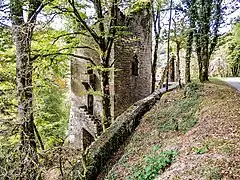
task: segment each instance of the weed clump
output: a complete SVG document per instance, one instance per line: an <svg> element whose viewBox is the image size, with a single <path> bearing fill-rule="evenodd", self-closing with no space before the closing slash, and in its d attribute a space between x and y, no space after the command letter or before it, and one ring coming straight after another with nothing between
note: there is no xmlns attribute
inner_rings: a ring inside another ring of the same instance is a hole
<svg viewBox="0 0 240 180"><path fill-rule="evenodd" d="M199 97L200 93L199 92L203 89L203 85L199 83L192 82L192 83L187 84L184 90L184 96L189 98L192 97Z"/></svg>
<svg viewBox="0 0 240 180"><path fill-rule="evenodd" d="M176 151L172 150L168 150L155 155L150 155L145 157L144 159L146 164L145 166L140 168L139 170L134 173L134 177L139 180L150 180L155 178L159 173L159 171L164 171L164 169L168 167L175 159L178 154Z"/></svg>

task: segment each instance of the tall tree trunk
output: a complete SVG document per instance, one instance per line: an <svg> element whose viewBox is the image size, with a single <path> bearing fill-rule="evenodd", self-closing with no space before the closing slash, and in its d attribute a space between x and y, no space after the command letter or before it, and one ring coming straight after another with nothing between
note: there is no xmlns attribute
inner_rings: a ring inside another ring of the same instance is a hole
<svg viewBox="0 0 240 180"><path fill-rule="evenodd" d="M169 20L168 35L168 43L167 43L168 45L167 48L168 46L167 51L167 66L169 66L170 54L170 32L171 26L172 16L172 12L173 0L171 0L170 3L170 13ZM167 68L166 75L166 91L168 91L168 87L169 75L169 68Z"/></svg>
<svg viewBox="0 0 240 180"><path fill-rule="evenodd" d="M110 95L109 76L109 71L106 69L101 72L102 83L101 88L102 86L102 104L103 112L102 121L103 131L105 132L107 127L108 128L111 124L111 108ZM109 68L108 64L109 60L109 58L102 57L102 63L104 67L105 68Z"/></svg>
<svg viewBox="0 0 240 180"><path fill-rule="evenodd" d="M169 70L169 74L170 74L169 78L170 82L174 82L175 80L175 58L173 55L170 60L169 68L170 66Z"/></svg>
<svg viewBox="0 0 240 180"><path fill-rule="evenodd" d="M203 61L203 66L202 79L203 81L201 82L209 81L208 74L209 64L208 49L208 43L207 45L204 49L203 47L204 50L203 51L204 54L203 55L202 63Z"/></svg>
<svg viewBox="0 0 240 180"><path fill-rule="evenodd" d="M201 55L198 55L197 59L198 59L199 73L199 78L200 82L203 82L204 81L203 74L203 64L202 60Z"/></svg>
<svg viewBox="0 0 240 180"><path fill-rule="evenodd" d="M155 41L154 54L152 68L152 91L153 93L155 89L156 77L156 73L157 59L157 54L158 48L159 42L158 44L159 34L157 34L155 38L156 38Z"/></svg>
<svg viewBox="0 0 240 180"><path fill-rule="evenodd" d="M196 0L190 0L186 1L186 2L189 9L189 17L190 25L187 38L186 47L187 45L186 49L185 64L185 83L187 83L191 82L191 73L190 66L192 51L192 47L194 35L195 23L196 11L197 13L196 6Z"/></svg>
<svg viewBox="0 0 240 180"><path fill-rule="evenodd" d="M179 82L179 86L181 87L180 71L180 43L175 44L177 45L176 48L177 59L176 64L176 81Z"/></svg>
<svg viewBox="0 0 240 180"><path fill-rule="evenodd" d="M28 13L27 22L24 22L23 7L25 8L24 3L19 0L10 0L10 4L12 23L12 34L14 42L16 46L16 81L17 85L18 107L18 121L21 126L21 133L20 156L21 160L20 173L20 179L36 179L37 176L38 160L34 130L35 128L33 114L33 107L32 102L33 98L32 75L33 70L31 56L31 42L32 34L35 23L36 17L38 13L37 11L40 6L42 2L41 0L29 1L28 8L29 6Z"/></svg>
<svg viewBox="0 0 240 180"><path fill-rule="evenodd" d="M17 77L16 80L17 84L18 106L18 122L22 125L21 130L21 145L20 149L21 153L21 173L22 178L29 179L34 179L36 176L36 165L38 161L36 149L36 145L34 131L33 107L32 104L33 97L32 78L32 62L30 56L30 48L31 34L32 34L30 25L26 24L24 25L13 25L13 37L16 47L16 73Z"/></svg>
<svg viewBox="0 0 240 180"><path fill-rule="evenodd" d="M190 29L187 39L186 55L185 63L186 61L185 70L185 83L187 83L191 82L190 68L190 64L192 52L193 36L193 31L194 30ZM193 23L191 19L190 22L191 20L190 24L190 28L193 28L194 26L194 21Z"/></svg>

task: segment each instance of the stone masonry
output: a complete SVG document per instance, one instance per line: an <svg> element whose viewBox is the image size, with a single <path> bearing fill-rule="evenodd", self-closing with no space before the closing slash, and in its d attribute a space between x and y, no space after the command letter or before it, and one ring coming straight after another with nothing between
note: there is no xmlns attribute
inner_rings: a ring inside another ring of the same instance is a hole
<svg viewBox="0 0 240 180"><path fill-rule="evenodd" d="M111 71L110 82L111 108L112 116L115 118L125 111L129 107L137 101L146 97L151 93L151 84L152 42L152 30L151 15L148 9L143 9L140 11L135 13L130 16L125 16L121 12L120 25L127 27L128 35L124 35L115 42L111 55L111 58L114 63L114 70ZM100 122L102 113L101 96L99 96L97 92L101 90L100 76L96 70L88 70L86 61L78 58L71 61L71 105L69 125L69 141L71 146L84 149L101 133L101 124ZM83 49L77 53L92 58L95 62L99 62L99 55L95 50Z"/></svg>

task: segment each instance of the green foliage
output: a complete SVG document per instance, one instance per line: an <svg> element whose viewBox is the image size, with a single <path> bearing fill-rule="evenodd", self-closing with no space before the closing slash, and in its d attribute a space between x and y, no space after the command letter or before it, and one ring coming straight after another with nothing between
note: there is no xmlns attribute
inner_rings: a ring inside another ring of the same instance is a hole
<svg viewBox="0 0 240 180"><path fill-rule="evenodd" d="M35 115L36 122L40 133L42 136L45 144L47 148L61 144L64 140L66 136L69 114L69 104L64 102L66 98L66 93L63 88L62 90L57 87L52 87L48 88L42 88L38 91L36 95L37 98L36 103L37 101L36 107L37 107Z"/></svg>
<svg viewBox="0 0 240 180"><path fill-rule="evenodd" d="M187 97L197 97L195 98L199 97L200 94L199 93L202 89L203 88L202 84L197 83L193 82L188 84L187 84L186 88L185 86L184 95Z"/></svg>
<svg viewBox="0 0 240 180"><path fill-rule="evenodd" d="M0 27L0 51L5 51L9 48L11 48L12 44L12 40L10 36L11 32L9 28Z"/></svg>
<svg viewBox="0 0 240 180"><path fill-rule="evenodd" d="M129 15L139 12L143 11L142 10L150 7L150 1L148 0L138 0L134 3L133 3L129 9L127 9L127 14Z"/></svg>
<svg viewBox="0 0 240 180"><path fill-rule="evenodd" d="M227 45L227 60L230 67L232 71L232 75L235 76L239 76L240 74L240 35L239 37L240 31L240 23L234 25L232 31L229 36L224 37L228 40Z"/></svg>
<svg viewBox="0 0 240 180"><path fill-rule="evenodd" d="M66 134L67 125L69 113L69 104L66 100L67 96L67 75L69 72L69 66L68 59L62 56L47 56L44 58L40 56L47 54L54 54L60 49L59 43L52 44L54 38L65 32L60 32L46 27L44 30L34 33L32 44L32 56L41 55L34 61L33 65L34 73L33 71L34 107L34 117L41 136L46 147L51 147L54 145L59 145L59 141L63 141ZM8 136L3 136L6 138L0 138L1 144L3 144L16 145L18 138L12 135L12 130L16 131L20 127L16 125L17 107L17 98L15 80L16 73L15 52L15 48L11 41L0 41L6 44L0 50L1 59L0 64L0 118L4 120L0 125L2 131L8 132ZM11 38L9 34L8 35L4 34L4 39ZM64 42L60 45L63 46ZM64 51L69 51L72 49Z"/></svg>
<svg viewBox="0 0 240 180"><path fill-rule="evenodd" d="M136 172L134 173L134 177L139 180L149 180L153 179L158 175L160 170L162 170L162 171L173 162L178 154L176 151L172 150L168 150L152 156L146 156L145 159L146 165Z"/></svg>

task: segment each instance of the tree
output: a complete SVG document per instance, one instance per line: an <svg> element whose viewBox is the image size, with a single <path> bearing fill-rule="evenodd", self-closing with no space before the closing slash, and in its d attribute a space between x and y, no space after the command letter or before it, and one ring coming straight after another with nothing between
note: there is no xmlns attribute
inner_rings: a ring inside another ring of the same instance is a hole
<svg viewBox="0 0 240 180"><path fill-rule="evenodd" d="M159 42L160 38L161 26L161 9L164 3L163 1L155 0L154 2L153 0L152 7L153 24L154 32L155 43L154 46L153 58L152 67L152 91L153 93L155 89L156 77L156 69L158 57Z"/></svg>
<svg viewBox="0 0 240 180"><path fill-rule="evenodd" d="M185 35L186 27L185 16L181 17L180 13L175 11L175 16L172 20L173 22L173 35L171 39L175 44L176 48L176 54L177 58L176 65L176 81L180 83L179 84L181 87L180 76L180 51L185 43Z"/></svg>
<svg viewBox="0 0 240 180"><path fill-rule="evenodd" d="M111 115L110 92L109 82L110 80L109 74L110 76L109 68L111 68L110 59L111 52L116 34L117 30L117 26L118 4L118 0L111 1L107 1L103 3L102 1L98 0L93 1L93 4L96 15L96 24L98 27L98 29L94 29L84 18L82 14L77 7L79 7L78 1L73 0L68 0L69 5L70 5L73 12L75 18L78 23L89 35L94 41L97 45L100 51L100 56L101 66L103 70L101 72L101 81L102 103L103 110L102 123L104 132L110 126L112 118Z"/></svg>
<svg viewBox="0 0 240 180"><path fill-rule="evenodd" d="M208 81L208 73L209 61L212 54L217 44L217 41L219 36L218 31L221 23L222 17L222 0L204 0L200 1L197 1L195 8L199 10L195 10L196 24L195 39L196 45L196 49L198 61L199 71L199 78L201 82Z"/></svg>
<svg viewBox="0 0 240 180"><path fill-rule="evenodd" d="M196 5L196 0L187 0L183 2L187 10L187 14L189 25L187 32L186 48L185 63L185 82L187 83L191 82L190 65L192 52L192 48L194 36L195 23Z"/></svg>
<svg viewBox="0 0 240 180"><path fill-rule="evenodd" d="M235 76L239 76L240 74L240 23L236 23L235 25L234 23L232 30L229 34L229 35L225 37L226 41L227 49L227 60L229 65L231 69L232 75Z"/></svg>
<svg viewBox="0 0 240 180"><path fill-rule="evenodd" d="M172 18L172 14L173 0L171 0L170 3L170 9L169 22L168 33L167 48L167 67L168 65L166 72L166 91L168 91L168 87L169 75L169 68L170 52L170 35L171 31L170 33Z"/></svg>
<svg viewBox="0 0 240 180"><path fill-rule="evenodd" d="M19 0L10 0L11 17L12 25L12 34L13 38L16 48L16 81L17 85L18 107L18 121L21 126L21 142L20 146L21 158L21 172L20 177L24 179L35 179L37 176L37 169L38 159L36 149L36 144L34 131L35 127L33 115L33 107L32 103L33 99L32 74L33 68L32 64L33 62L31 56L31 41L36 20L37 16L40 12L44 6L41 0L30 0L27 2L23 2ZM28 3L27 18L24 22L24 15L26 4L24 3Z"/></svg>

